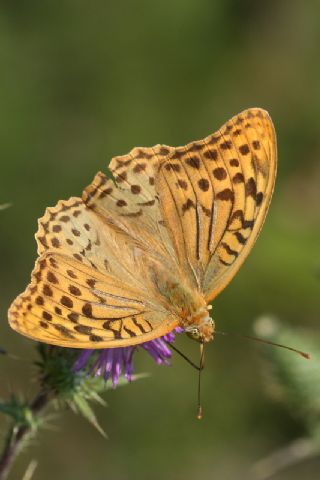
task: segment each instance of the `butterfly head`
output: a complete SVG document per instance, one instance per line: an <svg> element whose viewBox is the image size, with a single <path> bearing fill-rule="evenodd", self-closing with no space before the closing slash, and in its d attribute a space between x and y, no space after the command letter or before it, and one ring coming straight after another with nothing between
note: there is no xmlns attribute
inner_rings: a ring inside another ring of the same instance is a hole
<svg viewBox="0 0 320 480"><path fill-rule="evenodd" d="M213 340L214 336L215 325L214 320L210 317L207 309L201 309L201 311L196 315L189 319L188 326L185 327L185 331L190 338L201 343L206 343Z"/></svg>

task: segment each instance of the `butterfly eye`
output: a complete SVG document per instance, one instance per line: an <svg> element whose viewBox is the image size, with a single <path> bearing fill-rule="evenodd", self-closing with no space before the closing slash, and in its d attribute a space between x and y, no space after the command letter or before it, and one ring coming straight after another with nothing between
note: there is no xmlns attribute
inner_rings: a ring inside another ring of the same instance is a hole
<svg viewBox="0 0 320 480"><path fill-rule="evenodd" d="M199 340L200 338L200 332L198 328L196 327L191 327L190 329L186 330L187 335L193 339L195 340Z"/></svg>

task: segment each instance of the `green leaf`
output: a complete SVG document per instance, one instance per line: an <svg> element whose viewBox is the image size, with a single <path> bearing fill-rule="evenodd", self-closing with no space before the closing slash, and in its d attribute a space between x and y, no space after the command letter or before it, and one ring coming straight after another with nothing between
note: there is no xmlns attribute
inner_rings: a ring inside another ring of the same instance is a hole
<svg viewBox="0 0 320 480"><path fill-rule="evenodd" d="M96 417L94 412L86 399L81 395L78 394L73 396L72 402L70 402L70 405L73 410L78 412L82 414L84 418L85 418L107 439L107 435L99 424Z"/></svg>
<svg viewBox="0 0 320 480"><path fill-rule="evenodd" d="M58 408L62 408L66 405L70 407L73 411L82 414L102 435L107 436L99 424L92 408L89 402L95 402L106 407L106 402L101 398L100 394L113 388L111 382L108 383L101 377L89 374L83 370L76 372L72 369L79 354L77 350L54 347L43 344L38 344L38 351L41 359L36 363L39 369L40 384L45 391L53 392L55 403ZM118 386L128 385L127 379L123 376L119 378ZM141 374L133 377L133 381L146 377L146 374ZM95 361L94 355L91 362Z"/></svg>
<svg viewBox="0 0 320 480"><path fill-rule="evenodd" d="M3 402L5 401L0 401L0 412L6 415L11 417L14 421L16 425L20 426L22 425L30 427L32 429L36 428L37 424L37 421L33 414L29 404L25 401L19 401L16 396L12 396L9 401Z"/></svg>
<svg viewBox="0 0 320 480"><path fill-rule="evenodd" d="M314 332L303 329L296 329L271 317L266 317L256 321L255 332L264 339L301 350L310 354L309 360L303 358L299 355L281 348L275 348L266 345L264 349L264 372L267 377L266 385L270 394L285 405L291 412L307 429L311 435L320 439L320 336Z"/></svg>

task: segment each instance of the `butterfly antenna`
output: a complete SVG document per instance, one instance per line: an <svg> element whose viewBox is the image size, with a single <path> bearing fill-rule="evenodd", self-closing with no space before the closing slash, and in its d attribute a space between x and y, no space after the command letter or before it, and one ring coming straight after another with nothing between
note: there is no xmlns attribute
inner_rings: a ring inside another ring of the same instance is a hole
<svg viewBox="0 0 320 480"><path fill-rule="evenodd" d="M215 331L215 334L218 334L226 336L227 335L239 337L244 338L258 342L281 348L283 348L296 353L306 359L310 359L310 355L307 353L297 349L281 344L277 343L257 337L253 336L234 333L225 332L221 331Z"/></svg>
<svg viewBox="0 0 320 480"><path fill-rule="evenodd" d="M197 415L197 419L201 420L203 418L202 413L201 394L201 377L202 371L204 367L204 344L202 341L200 344L200 364L198 372L198 396Z"/></svg>

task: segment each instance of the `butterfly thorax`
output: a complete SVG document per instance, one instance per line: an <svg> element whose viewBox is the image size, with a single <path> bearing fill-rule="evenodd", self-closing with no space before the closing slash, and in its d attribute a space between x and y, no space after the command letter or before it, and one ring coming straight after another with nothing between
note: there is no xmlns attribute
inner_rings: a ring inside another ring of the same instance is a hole
<svg viewBox="0 0 320 480"><path fill-rule="evenodd" d="M209 310L212 306L208 306L202 294L198 291L187 284L177 280L166 273L157 270L155 274L157 288L163 297L165 297L172 310L179 320L179 325L191 338L200 342L208 342L213 340L214 332L214 322L209 314Z"/></svg>

